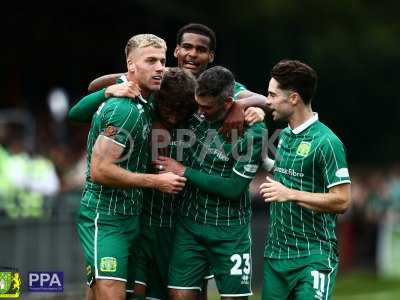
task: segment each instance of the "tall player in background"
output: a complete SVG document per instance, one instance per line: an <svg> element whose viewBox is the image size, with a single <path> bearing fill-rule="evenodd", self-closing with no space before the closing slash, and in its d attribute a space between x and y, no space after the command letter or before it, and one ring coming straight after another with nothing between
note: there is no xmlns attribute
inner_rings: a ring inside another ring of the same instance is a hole
<svg viewBox="0 0 400 300"><path fill-rule="evenodd" d="M309 66L299 61L285 60L275 65L271 72L271 78L268 89L268 104L272 111L273 119L277 121L287 121L290 125L282 131L277 149L273 178L267 177L267 181L260 186L260 192L264 200L270 204L269 232L267 237L264 258L263 300L282 299L331 299L338 267L337 240L335 232L337 214L345 213L350 204L350 179L346 159L344 146L337 136L325 125L318 120L318 114L312 111L311 102L315 92L317 80L316 72Z"/></svg>
<svg viewBox="0 0 400 300"><path fill-rule="evenodd" d="M216 46L216 36L214 31L205 25L196 23L189 23L178 30L177 35L177 43L174 52L174 56L177 60L177 66L192 73L196 78L206 69L208 65L214 61ZM243 123L244 118L248 124L252 124L260 118L264 118L265 114L263 110L257 107L243 106L239 103L236 103L232 106L231 113L226 119L224 125L221 130L226 136L230 137L231 129L237 129L240 136L243 130ZM122 73L111 74L100 77L91 82L89 86L89 91L96 91L106 86L109 86L115 83L116 79L120 77ZM255 98L262 99L261 102L265 103L265 97L247 90L245 86L235 81L234 97L236 100L243 99L249 99L250 101ZM90 111L89 106L86 108L81 105L79 108L81 115L89 115L84 113L82 114L85 110ZM74 118L79 118L78 113Z"/></svg>
<svg viewBox="0 0 400 300"><path fill-rule="evenodd" d="M87 283L91 287L87 295L88 299L125 299L126 282L128 281L129 259L133 252L135 240L139 233L139 219L143 198L143 188L157 188L164 192L176 193L184 187L185 178L171 174L146 174L150 156L148 148L149 135L151 128L151 119L149 103L144 100L131 101L124 98L110 98L98 110L93 119L87 142L87 176L78 216L78 232L85 256L87 276ZM166 46L163 40L151 34L134 35L128 42L126 48L126 55L128 71L127 77L140 87L142 95L147 98L151 97L152 92L159 89L165 68L165 58Z"/></svg>

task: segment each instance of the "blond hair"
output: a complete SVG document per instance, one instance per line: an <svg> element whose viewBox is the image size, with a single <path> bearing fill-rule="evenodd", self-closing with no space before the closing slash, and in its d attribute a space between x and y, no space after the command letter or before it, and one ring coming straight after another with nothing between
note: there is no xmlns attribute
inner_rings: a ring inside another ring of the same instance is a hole
<svg viewBox="0 0 400 300"><path fill-rule="evenodd" d="M130 53L130 52L136 49L150 47L167 49L166 42L162 39L155 35L151 34L139 34L134 36L129 39L125 48L125 52L127 59Z"/></svg>

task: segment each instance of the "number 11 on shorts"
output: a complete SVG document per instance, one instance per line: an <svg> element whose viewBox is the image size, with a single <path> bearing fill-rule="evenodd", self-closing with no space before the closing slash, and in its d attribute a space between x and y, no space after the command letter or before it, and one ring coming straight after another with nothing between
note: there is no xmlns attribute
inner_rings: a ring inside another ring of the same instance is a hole
<svg viewBox="0 0 400 300"><path fill-rule="evenodd" d="M320 299L322 299L323 295L323 294L325 291L325 274L315 270L313 270L312 272L311 270L311 275L313 278L313 287L316 291L316 295L315 298Z"/></svg>

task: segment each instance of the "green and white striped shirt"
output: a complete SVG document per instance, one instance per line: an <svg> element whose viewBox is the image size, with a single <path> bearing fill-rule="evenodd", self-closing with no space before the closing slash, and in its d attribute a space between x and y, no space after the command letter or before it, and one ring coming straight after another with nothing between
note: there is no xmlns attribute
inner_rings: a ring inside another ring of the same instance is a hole
<svg viewBox="0 0 400 300"><path fill-rule="evenodd" d="M281 132L277 150L274 173L274 179L280 182L287 187L298 190L316 193L327 193L328 189L336 185L350 183L350 179L346 159L344 146L337 136L326 126L318 120L318 115L314 114L313 118L297 128L293 130L288 127ZM321 213L302 207L291 201L285 202L271 202L270 207L269 230L265 250L265 257L277 259L287 259L303 257L311 255L320 255L337 260L337 239L335 234L336 220L336 213Z"/></svg>
<svg viewBox="0 0 400 300"><path fill-rule="evenodd" d="M139 215L141 211L143 199L143 190L140 188L132 188L126 189L109 187L93 182L90 177L90 164L92 153L92 149L98 137L101 135L105 138L112 139L112 141L125 148L117 165L132 172L146 173L149 165L149 136L151 128L151 105L138 99L133 100L128 98L111 98L103 103L93 117L92 122L87 141L87 167L86 182L83 196L81 201L82 205L99 212L108 214L133 215Z"/></svg>
<svg viewBox="0 0 400 300"><path fill-rule="evenodd" d="M145 189L143 207L142 220L146 226L161 227L174 227L176 222L176 212L180 202L180 196L160 192L159 190L153 189ZM176 152L177 154L177 145L184 141L178 140L177 133L177 129L175 129L170 131L170 136L171 138L169 146L169 157L177 159ZM242 92L247 90L245 86L235 81L234 92L234 99ZM186 150L184 154L185 157Z"/></svg>
<svg viewBox="0 0 400 300"><path fill-rule="evenodd" d="M245 178L252 179L256 174L261 158L261 154L263 143L263 139L267 137L265 124L260 122L253 125L247 128L242 138L238 139L234 144L228 143L223 139L222 135L218 133L221 123L211 123L194 116L189 122L190 128L194 133L196 140L195 144L189 149L189 154L185 161L185 165L210 175L217 175L223 177L230 177L232 172ZM242 194L238 200L234 201L203 191L189 182L187 182L182 198L181 215L188 217L197 222L205 224L226 226L244 224L250 222L251 208L248 188Z"/></svg>

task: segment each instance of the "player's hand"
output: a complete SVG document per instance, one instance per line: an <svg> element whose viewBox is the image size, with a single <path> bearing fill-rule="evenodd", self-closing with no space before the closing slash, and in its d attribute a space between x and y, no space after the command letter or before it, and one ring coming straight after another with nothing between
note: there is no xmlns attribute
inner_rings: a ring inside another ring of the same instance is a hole
<svg viewBox="0 0 400 300"><path fill-rule="evenodd" d="M283 202L287 201L291 199L291 189L288 188L281 184L281 183L274 180L267 176L266 178L266 182L260 185L259 191L265 202L271 202L275 201L279 202Z"/></svg>
<svg viewBox="0 0 400 300"><path fill-rule="evenodd" d="M157 177L156 188L160 190L162 192L168 193L175 194L179 192L183 189L185 185L186 179L185 177L182 177L170 172L166 173L156 175Z"/></svg>
<svg viewBox="0 0 400 300"><path fill-rule="evenodd" d="M265 115L265 113L261 108L257 107L250 107L245 110L245 122L250 126L258 122L263 121L264 121Z"/></svg>
<svg viewBox="0 0 400 300"><path fill-rule="evenodd" d="M233 102L231 107L224 121L223 125L219 130L220 133L224 135L224 136L228 141L232 141L233 132L235 132L236 130L237 136L241 136L243 132L243 128L245 119L245 115L244 108L239 103L235 102Z"/></svg>
<svg viewBox="0 0 400 300"><path fill-rule="evenodd" d="M141 93L140 89L138 85L130 81L112 85L106 88L105 93L106 98L113 96L116 97L121 97L134 98L138 97Z"/></svg>
<svg viewBox="0 0 400 300"><path fill-rule="evenodd" d="M171 158L163 156L160 156L152 163L154 168L157 169L162 172L172 172L182 177L186 169L186 167L182 164Z"/></svg>

